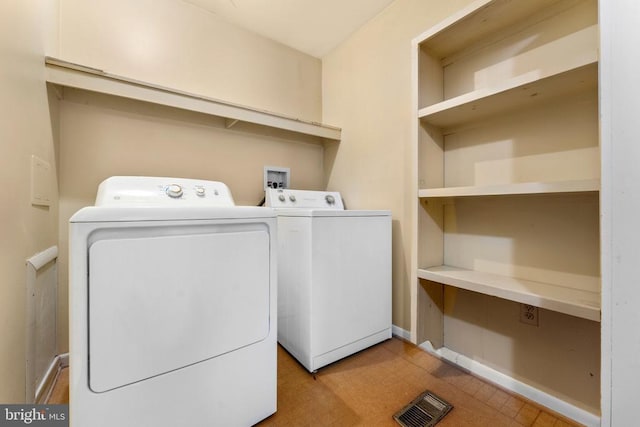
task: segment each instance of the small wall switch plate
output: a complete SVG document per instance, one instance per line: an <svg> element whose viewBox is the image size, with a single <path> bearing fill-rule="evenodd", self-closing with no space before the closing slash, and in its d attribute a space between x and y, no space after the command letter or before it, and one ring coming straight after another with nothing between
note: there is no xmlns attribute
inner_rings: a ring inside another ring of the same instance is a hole
<svg viewBox="0 0 640 427"><path fill-rule="evenodd" d="M539 326L539 314L538 307L526 304L520 304L520 322L531 325L535 326Z"/></svg>
<svg viewBox="0 0 640 427"><path fill-rule="evenodd" d="M264 166L264 188L279 188L283 189L285 188L289 188L290 176L290 168L277 167L271 166Z"/></svg>
<svg viewBox="0 0 640 427"><path fill-rule="evenodd" d="M52 197L51 192L52 185L51 180L51 167L49 163L42 159L32 154L31 159L31 204L39 206L50 206Z"/></svg>

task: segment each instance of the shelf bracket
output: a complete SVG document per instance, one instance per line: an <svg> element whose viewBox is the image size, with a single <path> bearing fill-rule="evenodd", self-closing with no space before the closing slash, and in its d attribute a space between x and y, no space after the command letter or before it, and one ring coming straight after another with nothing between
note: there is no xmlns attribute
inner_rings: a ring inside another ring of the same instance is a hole
<svg viewBox="0 0 640 427"><path fill-rule="evenodd" d="M50 84L49 86L51 87L54 92L57 99L59 100L63 100L64 96L64 92L63 94L64 89L62 86L55 84Z"/></svg>
<svg viewBox="0 0 640 427"><path fill-rule="evenodd" d="M235 125L239 120L237 119L225 119L225 128L229 129Z"/></svg>

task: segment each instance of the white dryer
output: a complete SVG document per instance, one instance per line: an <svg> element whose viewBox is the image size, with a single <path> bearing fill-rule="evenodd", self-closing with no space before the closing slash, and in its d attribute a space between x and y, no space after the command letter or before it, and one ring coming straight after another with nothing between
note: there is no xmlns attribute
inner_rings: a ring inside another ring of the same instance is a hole
<svg viewBox="0 0 640 427"><path fill-rule="evenodd" d="M278 219L278 342L310 372L391 337L391 213L385 210L345 210L339 193L331 192L282 189L267 189L265 203L276 211Z"/></svg>
<svg viewBox="0 0 640 427"><path fill-rule="evenodd" d="M168 178L140 177L111 177L100 185L95 206L81 209L70 220L70 419L72 427L250 426L276 411L276 219L272 209L253 207L235 207L229 189L221 182Z"/></svg>

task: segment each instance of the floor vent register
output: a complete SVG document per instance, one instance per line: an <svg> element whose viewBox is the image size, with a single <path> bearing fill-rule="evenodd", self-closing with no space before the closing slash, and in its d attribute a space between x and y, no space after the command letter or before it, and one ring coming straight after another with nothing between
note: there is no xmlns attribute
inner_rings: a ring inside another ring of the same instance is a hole
<svg viewBox="0 0 640 427"><path fill-rule="evenodd" d="M453 406L430 391L426 391L420 395L400 411L392 417L403 427L428 427L436 425L453 407Z"/></svg>

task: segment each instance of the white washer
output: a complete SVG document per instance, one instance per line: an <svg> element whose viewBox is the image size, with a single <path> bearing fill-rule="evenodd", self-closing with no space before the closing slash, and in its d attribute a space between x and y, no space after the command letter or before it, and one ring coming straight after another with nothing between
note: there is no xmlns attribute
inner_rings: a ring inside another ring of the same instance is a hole
<svg viewBox="0 0 640 427"><path fill-rule="evenodd" d="M138 177L111 177L100 185L95 206L81 209L70 220L70 422L75 427L147 426L152 427L199 426L250 426L276 411L276 219L272 209L253 207L235 207L229 189L221 182L168 178Z"/></svg>
<svg viewBox="0 0 640 427"><path fill-rule="evenodd" d="M278 217L278 342L310 372L391 337L391 215L389 211L345 210L339 193L282 189L267 189L266 205L274 208Z"/></svg>

